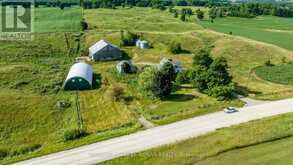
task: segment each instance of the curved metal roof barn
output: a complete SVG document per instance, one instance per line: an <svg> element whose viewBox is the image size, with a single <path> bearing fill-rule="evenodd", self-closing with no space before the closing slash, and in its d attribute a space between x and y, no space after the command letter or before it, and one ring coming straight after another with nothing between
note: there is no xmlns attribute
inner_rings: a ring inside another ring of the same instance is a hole
<svg viewBox="0 0 293 165"><path fill-rule="evenodd" d="M79 62L81 63L75 63L70 69L67 77L64 84L64 90L83 90L90 89L92 88L93 72L92 66L88 64L83 62Z"/></svg>

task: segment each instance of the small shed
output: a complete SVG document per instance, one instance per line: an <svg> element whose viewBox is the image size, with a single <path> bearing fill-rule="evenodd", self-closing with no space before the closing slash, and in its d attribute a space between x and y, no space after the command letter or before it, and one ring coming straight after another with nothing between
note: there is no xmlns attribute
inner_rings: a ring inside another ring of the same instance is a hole
<svg viewBox="0 0 293 165"><path fill-rule="evenodd" d="M131 63L133 62L126 60L122 60L124 61L120 61L116 66L117 71L120 73L132 73L136 72L136 67ZM124 67L128 69L125 69L129 71L124 71L123 67L124 69Z"/></svg>
<svg viewBox="0 0 293 165"><path fill-rule="evenodd" d="M145 40L137 40L136 43L136 47L143 49L145 49L149 48L149 42Z"/></svg>
<svg viewBox="0 0 293 165"><path fill-rule="evenodd" d="M92 66L84 62L78 62L80 63L75 63L70 69L67 77L64 84L64 90L85 90L90 89L92 88L93 72Z"/></svg>
<svg viewBox="0 0 293 165"><path fill-rule="evenodd" d="M92 60L97 61L114 60L121 59L122 57L122 53L118 46L112 44L104 40L100 40L100 41L96 43L92 46L89 49L89 56Z"/></svg>

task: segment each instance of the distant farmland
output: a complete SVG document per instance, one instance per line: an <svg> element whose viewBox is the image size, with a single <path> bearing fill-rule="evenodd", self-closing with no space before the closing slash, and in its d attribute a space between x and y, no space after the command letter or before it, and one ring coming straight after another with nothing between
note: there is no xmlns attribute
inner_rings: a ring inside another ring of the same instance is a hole
<svg viewBox="0 0 293 165"><path fill-rule="evenodd" d="M212 23L209 21L199 21L200 24L207 28L220 32L228 34L232 32L233 35L237 35L268 43L276 45L289 50L293 50L293 18L285 18L269 16L261 16L256 18L251 19L234 17L218 18Z"/></svg>

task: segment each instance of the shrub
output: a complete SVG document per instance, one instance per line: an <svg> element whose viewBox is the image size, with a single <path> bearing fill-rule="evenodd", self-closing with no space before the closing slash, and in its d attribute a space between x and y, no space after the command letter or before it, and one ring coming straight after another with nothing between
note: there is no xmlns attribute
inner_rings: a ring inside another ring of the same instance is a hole
<svg viewBox="0 0 293 165"><path fill-rule="evenodd" d="M109 98L113 101L118 101L122 99L123 99L124 95L125 91L124 93L124 88L120 87L116 86L118 87L113 87L109 89L108 94Z"/></svg>
<svg viewBox="0 0 293 165"><path fill-rule="evenodd" d="M41 148L42 145L40 144L34 144L30 145L24 146L12 152L13 157L14 156L19 155L26 154L30 152L32 152L40 148Z"/></svg>
<svg viewBox="0 0 293 165"><path fill-rule="evenodd" d="M7 157L9 152L8 151L4 149L0 149L0 160L6 157Z"/></svg>
<svg viewBox="0 0 293 165"><path fill-rule="evenodd" d="M176 77L176 80L175 81L177 85L190 83L190 78L191 74L190 72L192 71L188 70L183 70L183 71L178 73Z"/></svg>
<svg viewBox="0 0 293 165"><path fill-rule="evenodd" d="M169 51L174 54L178 54L182 52L182 48L180 43L174 41L174 42L171 43L169 47Z"/></svg>
<svg viewBox="0 0 293 165"><path fill-rule="evenodd" d="M119 45L124 46L134 46L136 42L137 39L139 39L139 36L137 34L127 31L126 35L125 36L123 30L121 33L121 44Z"/></svg>
<svg viewBox="0 0 293 165"><path fill-rule="evenodd" d="M228 85L226 85L214 86L208 89L208 95L211 96L215 97L219 100L224 100L233 98L233 94L235 90L235 88L233 84L231 83Z"/></svg>
<svg viewBox="0 0 293 165"><path fill-rule="evenodd" d="M73 130L69 130L64 133L64 141L66 141L78 139L87 135L88 135L86 131L81 129L71 129Z"/></svg>
<svg viewBox="0 0 293 165"><path fill-rule="evenodd" d="M272 67L270 66L274 66L275 65L271 63L271 60L266 60L268 61L265 61L264 65L267 66Z"/></svg>
<svg viewBox="0 0 293 165"><path fill-rule="evenodd" d="M83 31L88 29L88 23L84 20L86 19L82 19L81 24L80 22L82 31Z"/></svg>

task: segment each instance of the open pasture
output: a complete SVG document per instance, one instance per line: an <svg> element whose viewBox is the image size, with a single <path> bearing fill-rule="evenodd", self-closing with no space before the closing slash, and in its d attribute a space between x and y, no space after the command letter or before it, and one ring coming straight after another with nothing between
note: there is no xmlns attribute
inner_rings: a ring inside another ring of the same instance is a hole
<svg viewBox="0 0 293 165"><path fill-rule="evenodd" d="M244 18L234 17L216 18L213 24L207 20L197 22L203 26L203 27L223 33L229 34L231 31L233 35L241 36L260 41L276 45L283 48L293 51L293 18L287 18L268 16L260 16L255 18Z"/></svg>

